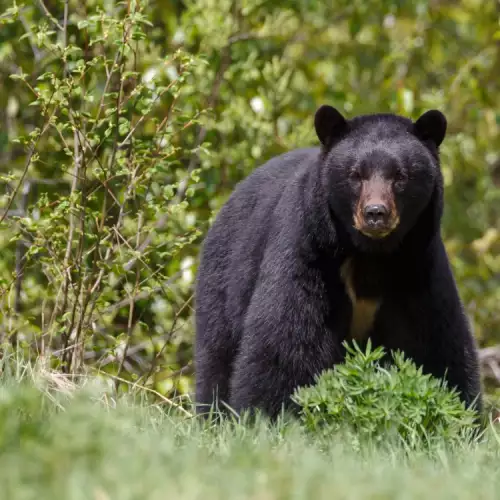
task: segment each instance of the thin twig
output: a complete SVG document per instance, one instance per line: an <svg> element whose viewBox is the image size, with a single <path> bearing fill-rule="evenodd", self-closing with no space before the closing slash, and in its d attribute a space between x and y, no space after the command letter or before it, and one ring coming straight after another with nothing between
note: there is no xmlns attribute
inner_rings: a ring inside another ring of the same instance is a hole
<svg viewBox="0 0 500 500"><path fill-rule="evenodd" d="M150 369L145 378L145 380L149 379L149 378L153 373L157 363L160 358L164 352L167 346L170 342L172 338L176 328L177 322L181 314L191 298L190 297L176 313L172 324L171 328L166 337L163 345L159 352L155 356L151 364Z"/></svg>
<svg viewBox="0 0 500 500"><path fill-rule="evenodd" d="M28 34L28 39L32 50L34 55L35 61L38 62L42 57L42 55L40 51L36 45L34 44L33 39L34 38L33 33L27 21L21 11L19 15L19 17L23 26L25 30Z"/></svg>
<svg viewBox="0 0 500 500"><path fill-rule="evenodd" d="M64 10L63 39L63 43L64 51L66 51L67 45L67 33L68 23L69 5L69 0L65 0L64 6ZM64 77L67 77L68 69L66 54L64 54Z"/></svg>
<svg viewBox="0 0 500 500"><path fill-rule="evenodd" d="M38 2L41 7L46 15L55 25L59 30L64 31L64 28L60 24L50 12L43 1L44 0L38 0Z"/></svg>
<svg viewBox="0 0 500 500"><path fill-rule="evenodd" d="M128 143L129 140L135 132L136 130L148 115L142 115L137 122L131 129L125 138L120 143L117 148L121 148ZM158 93L152 103L155 104L165 93L169 91L176 81L174 80L161 92Z"/></svg>
<svg viewBox="0 0 500 500"><path fill-rule="evenodd" d="M63 313L65 311L68 303L68 293L70 284L72 280L70 268L70 259L76 225L75 208L75 194L78 188L78 183L82 161L79 135L76 126L73 126L74 142L74 165L72 182L70 194L69 221L69 225L68 238L63 263L64 282L63 283L63 303L60 309ZM67 33L68 11L68 0L65 0L64 9L63 42L63 49L65 52L67 45ZM63 337L63 345L67 347L73 325L72 324ZM64 68L64 76L66 79L67 73L67 63L65 59ZM75 301L72 314L72 323L76 312L75 308L77 301Z"/></svg>
<svg viewBox="0 0 500 500"><path fill-rule="evenodd" d="M63 286L63 297L64 301L61 310L64 311L67 303L67 296L69 284L71 280L71 276L69 263L73 241L75 228L75 204L74 195L78 188L78 182L81 163L79 143L79 137L75 127L74 134L74 167L72 183L70 194L69 223L69 227L68 238L63 263L63 271L65 278Z"/></svg>
<svg viewBox="0 0 500 500"><path fill-rule="evenodd" d="M159 292L163 290L175 281L182 273L184 270L183 268L175 273L167 280L163 283L149 290L146 290L135 295L135 301L138 301L147 298L153 294ZM130 299L127 298L109 306L101 312L104 314L108 314L113 312L129 304Z"/></svg>
<svg viewBox="0 0 500 500"><path fill-rule="evenodd" d="M57 111L58 107L56 106L53 110L50 116L46 122L42 130L36 139L36 140L31 146L28 155L21 177L10 196L10 198L5 209L0 218L0 225L4 221L8 214L21 185L23 184L27 174L37 147L41 138L45 133L49 127L53 117ZM52 94L49 103L53 96Z"/></svg>
<svg viewBox="0 0 500 500"><path fill-rule="evenodd" d="M31 161L35 152L38 143L39 137L36 142L31 146L21 177L13 192L10 196L7 206L5 210L0 218L0 225L7 216L8 213L19 190L20 187L23 183L28 171L31 164Z"/></svg>
<svg viewBox="0 0 500 500"><path fill-rule="evenodd" d="M136 270L136 275L133 293L131 295L129 301L129 312L127 324L127 339L120 364L117 371L117 376L120 376L126 359L128 350L131 342L133 321L135 306L135 296L137 295L140 282L140 270L138 266ZM144 214L142 210L139 214L139 219L136 237L136 247L139 247L139 240L144 219ZM135 169L130 180L130 184L133 185L135 180L134 177ZM118 390L118 380L115 387L116 392Z"/></svg>
<svg viewBox="0 0 500 500"><path fill-rule="evenodd" d="M151 393L155 395L167 404L181 411L185 415L190 418L194 418L194 415L183 407L170 399L166 397L157 391L148 387L139 385L135 382L132 382L120 377L105 373L106 376L124 383L128 384L134 388L136 387Z"/></svg>
<svg viewBox="0 0 500 500"><path fill-rule="evenodd" d="M25 256L26 243L21 236L16 243L15 268L15 290L14 311L16 315L19 315L21 311L21 298L22 280L23 280L25 264L23 266L24 254ZM31 184L27 179L23 184L21 203L21 210L23 214L25 218L27 209L29 195L31 190ZM17 347L17 335L15 332L11 338L12 347Z"/></svg>

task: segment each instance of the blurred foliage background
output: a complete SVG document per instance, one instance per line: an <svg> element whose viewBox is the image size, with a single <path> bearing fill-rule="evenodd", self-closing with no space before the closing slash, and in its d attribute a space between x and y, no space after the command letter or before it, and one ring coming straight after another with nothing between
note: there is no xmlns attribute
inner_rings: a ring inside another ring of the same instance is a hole
<svg viewBox="0 0 500 500"><path fill-rule="evenodd" d="M0 339L3 344L70 374L92 369L111 376L120 390L137 383L170 398L189 394L192 379L193 287L199 245L213 217L238 182L269 157L293 148L317 143L312 124L314 112L324 102L340 108L346 116L374 112L396 112L415 118L430 107L442 110L449 120L448 136L441 149L446 185L446 205L443 231L460 291L484 354L484 373L490 381L500 380L495 344L500 344L500 239L499 235L500 193L500 4L495 0L333 0L326 2L315 0L126 0L35 0L23 3L0 0Z"/></svg>

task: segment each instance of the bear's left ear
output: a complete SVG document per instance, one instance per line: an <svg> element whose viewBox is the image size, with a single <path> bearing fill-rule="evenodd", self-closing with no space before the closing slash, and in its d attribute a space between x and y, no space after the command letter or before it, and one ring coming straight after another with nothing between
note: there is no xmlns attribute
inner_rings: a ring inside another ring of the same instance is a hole
<svg viewBox="0 0 500 500"><path fill-rule="evenodd" d="M437 110L431 110L426 112L418 118L414 124L414 133L421 141L432 141L436 147L439 147L445 137L447 126L447 121L443 113Z"/></svg>
<svg viewBox="0 0 500 500"><path fill-rule="evenodd" d="M347 122L340 112L331 106L327 105L322 105L316 112L314 122L316 133L322 145L328 147L338 138L339 138L347 131Z"/></svg>

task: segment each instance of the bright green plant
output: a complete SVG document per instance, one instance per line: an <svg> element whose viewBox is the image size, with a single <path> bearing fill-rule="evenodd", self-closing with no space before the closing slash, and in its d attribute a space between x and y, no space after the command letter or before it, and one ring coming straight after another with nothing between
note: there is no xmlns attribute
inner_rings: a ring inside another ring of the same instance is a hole
<svg viewBox="0 0 500 500"><path fill-rule="evenodd" d="M345 343L347 352L344 363L322 373L314 386L298 388L292 398L300 407L300 419L308 430L325 435L347 430L352 431L362 439L366 438L379 443L397 435L410 447L444 441L450 443L459 442L478 425L475 420L478 415L471 409L465 408L456 391L448 389L445 382L426 374L400 352L393 352L391 364L381 362L385 354L382 347L372 349L369 341L365 353L355 342L353 347Z"/></svg>

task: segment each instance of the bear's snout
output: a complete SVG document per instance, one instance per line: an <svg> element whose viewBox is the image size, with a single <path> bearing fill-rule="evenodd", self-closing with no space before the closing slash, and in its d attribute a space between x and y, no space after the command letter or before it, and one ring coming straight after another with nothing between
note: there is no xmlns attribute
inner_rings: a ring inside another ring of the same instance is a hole
<svg viewBox="0 0 500 500"><path fill-rule="evenodd" d="M354 227L363 234L371 238L379 239L385 237L394 231L399 223L399 216L397 212L392 186L392 182L376 174L369 179L363 181L359 198L354 216Z"/></svg>

